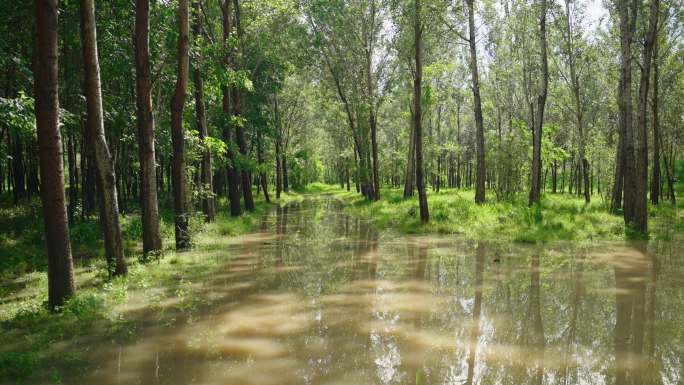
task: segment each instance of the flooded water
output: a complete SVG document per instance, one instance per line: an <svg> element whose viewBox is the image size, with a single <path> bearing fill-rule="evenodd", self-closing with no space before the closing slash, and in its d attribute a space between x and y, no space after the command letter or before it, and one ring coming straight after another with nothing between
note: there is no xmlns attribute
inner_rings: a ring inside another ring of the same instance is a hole
<svg viewBox="0 0 684 385"><path fill-rule="evenodd" d="M564 245L541 248L490 242L468 243L453 237L412 237L377 231L369 224L343 214L334 201L322 199L287 208L275 209L264 218L262 231L228 244L217 256L220 267L186 285L198 302L182 311L163 313L163 303L153 310L136 308L133 300L127 316L139 319L135 336L127 342L98 342L87 349L92 369L71 382L81 384L226 384L234 385L315 384L684 384L684 258L676 243L624 244L602 244L581 248Z"/></svg>

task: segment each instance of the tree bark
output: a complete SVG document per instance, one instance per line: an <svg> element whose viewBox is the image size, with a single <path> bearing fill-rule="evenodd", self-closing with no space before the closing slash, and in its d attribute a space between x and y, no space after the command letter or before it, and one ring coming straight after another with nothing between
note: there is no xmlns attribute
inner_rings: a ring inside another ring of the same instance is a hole
<svg viewBox="0 0 684 385"><path fill-rule="evenodd" d="M568 60L568 64L570 71L570 84L574 102L576 123L577 124L579 144L578 145L580 165L580 174L582 175L584 186L583 186L585 202L590 204L591 196L591 190L589 184L589 164L585 154L585 144L586 140L584 130L583 108L579 78L577 74L576 66L575 47L573 43L573 28L571 18L570 0L565 0L567 33L565 37Z"/></svg>
<svg viewBox="0 0 684 385"><path fill-rule="evenodd" d="M619 20L621 55L619 100L618 101L620 134L621 132L623 179L623 212L625 223L632 223L634 219L636 196L636 174L635 163L634 130L632 122L632 76L632 54L631 50L632 38L636 23L636 8L633 0L631 12L629 5L629 0L616 0Z"/></svg>
<svg viewBox="0 0 684 385"><path fill-rule="evenodd" d="M172 168L172 178L174 202L175 224L175 233L176 249L182 249L189 247L190 241L188 230L188 220L186 196L185 152L184 143L183 115L188 79L189 59L188 55L189 47L189 14L188 0L179 0L178 10L179 24L178 51L178 70L174 94L171 100L171 134L173 151Z"/></svg>
<svg viewBox="0 0 684 385"><path fill-rule="evenodd" d="M415 40L415 67L414 90L414 124L416 167L416 182L419 198L420 217L422 222L429 222L429 213L425 187L423 159L422 116L422 43L421 0L414 0L415 10L415 24L414 28Z"/></svg>
<svg viewBox="0 0 684 385"><path fill-rule="evenodd" d="M542 132L544 120L544 114L548 85L548 70L547 49L546 26L547 4L547 0L540 0L539 40L541 56L541 66L542 72L539 81L539 93L537 97L536 115L534 124L533 139L533 149L532 172L531 182L532 186L529 197L529 206L539 202L540 198L541 188L542 167L541 150Z"/></svg>
<svg viewBox="0 0 684 385"><path fill-rule="evenodd" d="M653 87L652 110L653 140L653 159L651 185L650 195L651 201L653 205L658 205L661 193L661 176L660 147L659 104L659 72L658 43L657 33L653 43L654 44L653 51Z"/></svg>
<svg viewBox="0 0 684 385"><path fill-rule="evenodd" d="M52 310L64 304L75 292L71 249L64 186L64 176L61 138L59 128L58 73L58 0L35 0L34 6L35 10L36 39L35 44L36 51L33 68L34 75L35 109L40 165L40 188L44 220L48 259L48 305Z"/></svg>
<svg viewBox="0 0 684 385"><path fill-rule="evenodd" d="M279 109L278 106L278 97L276 92L274 95L274 103L275 125L276 130L275 137L275 152L276 174L276 199L279 199L283 188L283 180L282 165L281 161L282 157L282 132Z"/></svg>
<svg viewBox="0 0 684 385"><path fill-rule="evenodd" d="M160 231L157 192L157 183L155 153L155 124L151 99L152 82L151 77L149 43L149 28L150 0L136 0L135 43L136 77L136 96L138 140L140 164L140 194L143 243L143 256L160 251L162 247ZM83 167L81 171L85 175Z"/></svg>
<svg viewBox="0 0 684 385"><path fill-rule="evenodd" d="M112 159L106 139L104 126L100 74L97 44L94 0L80 0L81 40L84 68L84 92L86 97L87 117L86 127L89 132L88 136L94 153L100 190L100 219L103 226L105 250L109 272L115 276L126 274L127 270L120 227L116 177Z"/></svg>
<svg viewBox="0 0 684 385"><path fill-rule="evenodd" d="M240 198L238 186L239 182L239 174L236 167L236 161L233 149L233 142L231 128L232 123L228 122L224 127L223 134L224 141L227 147L226 152L228 160L227 180L228 182L228 192L230 203L230 212L231 216L239 216L241 213ZM220 4L222 12L222 35L224 48L226 55L224 65L228 71L231 61L228 51L228 42L232 30L231 21L232 16L231 5L231 0L221 0ZM222 88L222 110L228 120L232 117L231 105L232 105L230 89L226 84Z"/></svg>
<svg viewBox="0 0 684 385"><path fill-rule="evenodd" d="M656 37L659 11L659 0L650 0L650 14L647 34L645 40L642 55L641 72L637 105L637 137L638 141L636 165L636 192L635 197L633 226L634 230L642 234L647 234L648 230L648 206L647 201L648 179L648 140L649 132L647 123L647 119L649 83L651 74L651 67L653 55L654 42Z"/></svg>
<svg viewBox="0 0 684 385"><path fill-rule="evenodd" d="M200 172L201 176L200 180L202 185L202 205L206 221L210 222L214 221L215 215L215 201L213 194L212 156L210 151L205 148L202 155L201 168ZM193 76L195 103L195 108L198 131L200 140L204 142L208 135L206 112L204 101L204 96L203 81L200 66L201 60L199 48L193 68ZM201 13L201 0L193 0L193 32L196 42L203 35L203 29Z"/></svg>
<svg viewBox="0 0 684 385"><path fill-rule="evenodd" d="M250 171L242 164L240 172L243 196L245 207L248 211L254 211L254 203L252 193L251 178ZM239 41L239 58L240 66L244 68L244 38L244 34L241 25L240 7L239 0L233 0L237 37ZM248 155L247 152L247 144L245 134L244 124L237 124L235 129L236 139L241 156L246 159ZM241 116L243 107L241 90L236 87L233 97L233 112L236 117Z"/></svg>
<svg viewBox="0 0 684 385"><path fill-rule="evenodd" d="M412 115L411 119L411 123L409 139L409 148L408 152L403 196L405 200L413 196L415 176L415 129L414 127L415 119Z"/></svg>
<svg viewBox="0 0 684 385"><path fill-rule="evenodd" d="M470 67L472 83L474 118L476 125L476 140L477 164L476 183L475 202L481 204L485 202L485 179L486 175L485 156L485 147L484 128L481 103L479 79L476 46L476 35L474 17L474 0L467 0L469 24Z"/></svg>

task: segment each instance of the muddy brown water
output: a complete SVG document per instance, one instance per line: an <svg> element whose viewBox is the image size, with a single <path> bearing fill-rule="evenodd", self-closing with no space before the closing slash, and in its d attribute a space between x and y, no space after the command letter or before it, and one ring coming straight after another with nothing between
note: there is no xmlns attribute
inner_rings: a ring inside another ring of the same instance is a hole
<svg viewBox="0 0 684 385"><path fill-rule="evenodd" d="M564 244L540 247L484 242L465 242L456 237L408 236L378 231L366 222L344 214L333 200L321 199L270 211L263 219L262 230L228 245L218 255L220 266L193 282L200 305L166 315L135 308L133 299L129 316L139 324L135 336L127 341L98 341L85 349L90 362L86 373L64 382L78 384L224 384L237 385L318 384L684 384L684 258L677 242L644 244L598 243L582 247Z"/></svg>

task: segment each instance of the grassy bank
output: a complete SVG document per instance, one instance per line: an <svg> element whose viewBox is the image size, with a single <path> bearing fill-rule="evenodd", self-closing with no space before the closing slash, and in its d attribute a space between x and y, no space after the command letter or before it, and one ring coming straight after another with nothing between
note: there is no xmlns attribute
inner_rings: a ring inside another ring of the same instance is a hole
<svg viewBox="0 0 684 385"><path fill-rule="evenodd" d="M354 191L349 192L336 186L312 184L304 192L317 194L326 193L345 203L345 210L353 215L373 221L378 228L391 228L403 233L426 233L455 234L472 239L491 239L527 243L542 243L556 241L620 240L626 238L622 216L610 212L606 203L596 196L588 206L582 198L568 194L545 194L539 207L528 208L526 197L522 194L509 201L498 202L491 198L485 205L474 204L474 192L467 190L444 189L437 193L430 191L427 196L431 222L422 225L419 216L417 198L404 199L402 189L382 189L380 201L369 202ZM667 202L656 207L650 206L650 225L652 238L669 239L684 232L684 212L681 207L674 208Z"/></svg>
<svg viewBox="0 0 684 385"><path fill-rule="evenodd" d="M215 222L206 225L199 215L191 219L194 247L189 251L177 253L173 250L173 230L170 213L163 212L162 229L164 252L161 258L145 263L139 261L141 232L138 216L133 214L121 216L129 266L129 276L108 280L102 250L100 230L95 218L78 221L71 225L75 264L77 295L69 301L59 313L49 313L44 306L47 299L47 276L45 272L46 259L42 237L42 221L31 220L32 212L40 208L29 205L17 208L3 208L3 213L13 215L3 216L3 228L12 229L4 233L0 246L3 268L0 278L0 383L17 383L41 381L61 383L63 373L78 373L88 370L85 350L79 348L80 341L95 336L107 341L118 340L124 341L136 335L138 322L143 312L156 312L155 318L177 313L180 318L195 306L201 305L194 291L199 278L221 265L229 255L223 255L224 245L240 239L233 237L252 231L260 225L265 212L272 206L257 198L256 210L236 218L230 217L223 203ZM293 194L284 198L291 200L302 199L300 195Z"/></svg>

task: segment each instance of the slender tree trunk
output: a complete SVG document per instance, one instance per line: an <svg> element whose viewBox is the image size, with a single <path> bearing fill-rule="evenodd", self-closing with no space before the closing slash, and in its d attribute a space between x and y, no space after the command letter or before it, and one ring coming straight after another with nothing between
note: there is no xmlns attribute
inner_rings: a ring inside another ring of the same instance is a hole
<svg viewBox="0 0 684 385"><path fill-rule="evenodd" d="M407 159L404 188L403 196L405 199L413 196L415 175L415 125L414 127L415 118L412 116L409 139L409 147Z"/></svg>
<svg viewBox="0 0 684 385"><path fill-rule="evenodd" d="M171 134L173 151L172 168L172 178L174 201L175 225L175 240L177 249L183 249L190 246L190 237L188 232L187 193L185 167L186 163L185 159L183 115L188 80L189 60L188 54L189 48L189 14L188 0L179 0L178 10L179 24L178 49L178 70L174 94L171 100Z"/></svg>
<svg viewBox="0 0 684 385"><path fill-rule="evenodd" d="M263 147L261 131L257 129L257 162L260 168L262 170L263 158ZM270 199L268 191L267 182L267 177L265 172L260 170L259 181L262 189L264 193L264 197L266 202L270 202Z"/></svg>
<svg viewBox="0 0 684 385"><path fill-rule="evenodd" d="M276 92L274 95L274 108L276 132L275 135L275 152L276 174L276 198L279 199L283 188L283 180L282 165L281 161L282 157L282 132L279 109L278 106L278 97Z"/></svg>
<svg viewBox="0 0 684 385"><path fill-rule="evenodd" d="M252 193L251 178L250 171L242 165L240 172L243 196L246 210L250 211L254 211L254 203ZM239 43L239 65L244 66L244 36L241 25L241 17L239 0L233 0L237 36ZM236 140L241 156L246 159L247 157L247 144L245 136L244 124L237 124L235 128ZM243 104L242 100L241 89L235 88L233 96L233 113L237 117L242 115Z"/></svg>
<svg viewBox="0 0 684 385"><path fill-rule="evenodd" d="M206 221L210 222L214 221L215 215L215 202L213 194L212 156L210 151L205 148L202 155L201 168L200 172L201 176L200 179L202 187L202 205ZM200 65L201 63L200 48L194 57L193 76L195 103L195 108L198 132L200 140L204 141L208 135L206 113L204 101L204 95L203 82ZM201 0L193 0L193 33L197 42L202 37L203 31L201 8Z"/></svg>
<svg viewBox="0 0 684 385"><path fill-rule="evenodd" d="M636 21L635 0L632 5L631 18L629 0L617 0L617 6L619 21L621 53L620 82L619 98L618 102L619 110L619 123L622 136L623 188L623 209L625 224L632 223L634 219L636 200L636 179L634 137L634 130L632 122L633 109L632 104L632 54L631 47Z"/></svg>
<svg viewBox="0 0 684 385"><path fill-rule="evenodd" d="M287 164L286 147L281 155L282 159L282 171L283 191L285 192L289 192L289 185L288 168Z"/></svg>
<svg viewBox="0 0 684 385"><path fill-rule="evenodd" d="M52 310L62 305L75 291L72 258L64 186L64 176L61 139L59 128L58 69L58 0L34 0L36 35L35 45L36 51L33 67L35 98L35 110L40 162L40 188L42 203L48 259L48 305Z"/></svg>
<svg viewBox="0 0 684 385"><path fill-rule="evenodd" d="M94 0L80 0L81 40L84 68L84 91L86 98L88 135L94 152L100 189L100 220L103 225L105 250L110 274L116 275L124 275L127 271L120 225L116 179L113 162L106 140L104 128L99 62L97 45Z"/></svg>
<svg viewBox="0 0 684 385"><path fill-rule="evenodd" d="M636 167L636 185L635 206L633 226L635 230L643 234L647 234L648 230L648 206L647 202L648 180L648 140L649 132L646 118L648 107L648 95L654 44L657 34L657 27L660 3L659 0L650 0L650 15L647 33L642 54L641 72L637 108L637 137L638 141Z"/></svg>
<svg viewBox="0 0 684 385"><path fill-rule="evenodd" d="M539 202L540 198L542 165L541 152L542 131L544 120L544 114L548 85L548 69L546 28L547 0L540 0L539 40L541 55L541 68L542 72L539 81L539 93L537 97L536 115L533 136L533 149L532 176L531 180L532 186L529 197L529 206Z"/></svg>
<svg viewBox="0 0 684 385"><path fill-rule="evenodd" d="M414 0L415 8L415 24L414 28L415 40L415 67L414 90L414 124L416 167L416 182L419 198L420 217L422 222L429 222L429 213L425 187L423 157L422 116L422 44L421 0Z"/></svg>
<svg viewBox="0 0 684 385"><path fill-rule="evenodd" d="M660 147L659 106L659 72L658 43L657 33L653 43L654 45L653 50L653 87L652 114L653 136L653 159L650 198L653 205L658 205L661 193L661 176Z"/></svg>
<svg viewBox="0 0 684 385"><path fill-rule="evenodd" d="M233 149L233 142L231 130L232 123L227 123L224 128L223 134L223 138L227 146L226 154L228 159L228 168L227 172L228 192L230 203L230 212L231 216L239 216L241 212L239 189L239 174L237 170L235 155ZM231 0L221 0L220 2L222 13L222 35L224 48L226 55L224 65L227 71L231 63L228 45L228 41L232 30L231 23L232 14L231 7ZM231 95L229 87L224 86L222 90L222 110L229 121L232 116L231 105Z"/></svg>
<svg viewBox="0 0 684 385"><path fill-rule="evenodd" d="M373 164L372 168L373 176L373 200L380 200L380 189L379 166L378 146L377 139L377 111L374 111L370 117L371 139L372 162Z"/></svg>
<svg viewBox="0 0 684 385"><path fill-rule="evenodd" d="M485 202L485 178L486 174L485 157L485 149L484 128L481 103L479 79L476 46L476 34L474 18L474 0L467 0L469 23L470 68L471 72L472 82L473 101L474 117L476 125L476 138L477 164L476 183L475 202L481 204Z"/></svg>
<svg viewBox="0 0 684 385"><path fill-rule="evenodd" d="M154 136L155 124L151 100L152 81L151 77L149 45L149 28L150 0L136 0L135 43L136 71L136 95L138 140L140 164L140 194L143 243L143 256L160 251L162 246L159 223L159 216L157 194L157 183L155 153L155 141ZM85 175L85 170L82 166L81 171Z"/></svg>
<svg viewBox="0 0 684 385"><path fill-rule="evenodd" d="M589 183L589 163L585 155L585 140L583 112L583 106L581 96L581 89L576 67L575 47L573 41L574 32L571 17L570 0L565 0L566 16L566 24L567 30L565 35L568 64L570 71L570 84L573 97L575 111L575 115L578 132L579 148L580 173L583 177L585 202L590 204L591 194Z"/></svg>

